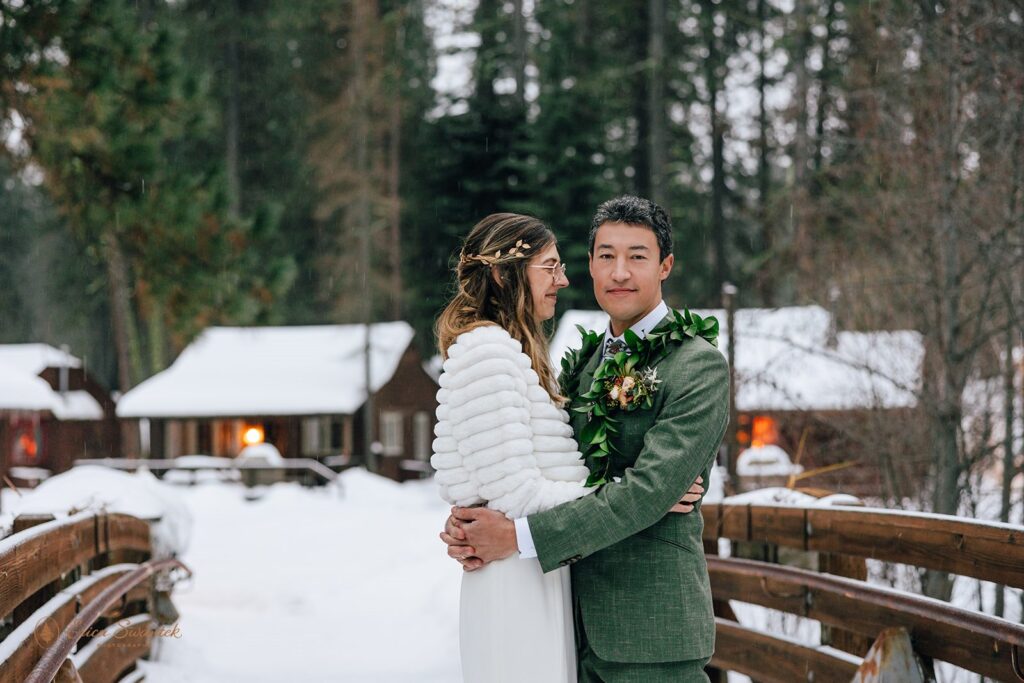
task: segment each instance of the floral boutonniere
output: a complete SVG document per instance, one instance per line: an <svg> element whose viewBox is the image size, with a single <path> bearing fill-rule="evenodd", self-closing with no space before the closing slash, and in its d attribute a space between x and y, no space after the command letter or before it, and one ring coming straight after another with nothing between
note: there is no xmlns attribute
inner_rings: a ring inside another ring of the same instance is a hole
<svg viewBox="0 0 1024 683"><path fill-rule="evenodd" d="M653 368L646 368L641 371L633 370L628 370L623 374L605 378L602 382L605 391L604 400L609 410L617 408L629 412L641 407L645 409L652 407L654 394L657 390L657 385L662 381L657 378L657 370Z"/></svg>
<svg viewBox="0 0 1024 683"><path fill-rule="evenodd" d="M629 329L623 334L629 351L622 351L604 360L596 369L590 388L571 400L572 411L587 414L588 422L577 437L590 473L586 486L598 486L607 482L611 464L611 454L620 452L614 441L621 431L621 421L615 416L619 413L652 408L661 381L652 365L670 351L671 347L699 335L717 347L718 322L714 317L702 318L685 310L682 314L674 311L668 322L641 338ZM572 396L583 366L601 344L601 335L579 328L584 342L580 351L570 351L562 362L561 385L564 394Z"/></svg>

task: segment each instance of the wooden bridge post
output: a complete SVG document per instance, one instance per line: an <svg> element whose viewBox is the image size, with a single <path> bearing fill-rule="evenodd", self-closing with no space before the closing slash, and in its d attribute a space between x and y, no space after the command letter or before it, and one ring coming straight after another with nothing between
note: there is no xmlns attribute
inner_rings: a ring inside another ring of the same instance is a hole
<svg viewBox="0 0 1024 683"><path fill-rule="evenodd" d="M13 618L14 626L21 624L31 617L34 612L57 594L61 588L60 580L55 580L45 585L35 593L16 607L13 611ZM25 514L15 518L13 522L12 535L38 525L55 520L54 514Z"/></svg>
<svg viewBox="0 0 1024 683"><path fill-rule="evenodd" d="M819 572L867 582L867 566L864 558L841 554L829 553L820 553L819 558ZM823 623L821 627L821 645L828 645L860 657L864 657L873 644L872 638Z"/></svg>
<svg viewBox="0 0 1024 683"><path fill-rule="evenodd" d="M723 600L713 599L713 604L714 616L726 619L737 623L738 619L728 600ZM705 672L708 676L711 683L727 683L728 675L726 671L710 666L705 667ZM705 539L703 542L704 551L706 556L711 555L718 556L718 540L709 540Z"/></svg>

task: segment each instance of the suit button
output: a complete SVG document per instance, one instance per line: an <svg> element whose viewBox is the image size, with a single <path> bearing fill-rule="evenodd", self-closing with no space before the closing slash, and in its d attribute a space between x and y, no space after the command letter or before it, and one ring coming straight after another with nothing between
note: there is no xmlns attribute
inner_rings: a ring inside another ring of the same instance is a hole
<svg viewBox="0 0 1024 683"><path fill-rule="evenodd" d="M581 559L581 555L576 555L572 557L564 560L559 563L559 566L566 566L576 562Z"/></svg>

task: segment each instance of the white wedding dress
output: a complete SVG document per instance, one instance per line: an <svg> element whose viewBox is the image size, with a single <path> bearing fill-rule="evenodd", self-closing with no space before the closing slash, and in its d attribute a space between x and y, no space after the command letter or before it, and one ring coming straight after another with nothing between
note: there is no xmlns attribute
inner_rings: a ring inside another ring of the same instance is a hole
<svg viewBox="0 0 1024 683"><path fill-rule="evenodd" d="M555 405L541 385L519 343L499 326L485 326L460 335L448 351L440 384L432 463L443 498L453 504L463 506L485 504L514 520L593 492L583 485L588 473L572 435L566 412ZM544 574L537 559L520 559L517 554L463 575L460 605L460 646L464 683L570 683L576 680L576 660L568 567Z"/></svg>
<svg viewBox="0 0 1024 683"><path fill-rule="evenodd" d="M460 645L463 679L467 683L568 683L576 681L576 665L569 571L566 567L544 574L536 558L527 560L514 556L492 563L463 577L460 604Z"/></svg>

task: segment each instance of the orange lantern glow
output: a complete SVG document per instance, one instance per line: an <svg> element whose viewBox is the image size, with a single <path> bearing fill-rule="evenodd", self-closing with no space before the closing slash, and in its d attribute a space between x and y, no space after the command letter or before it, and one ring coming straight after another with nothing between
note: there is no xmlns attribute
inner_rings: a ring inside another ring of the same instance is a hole
<svg viewBox="0 0 1024 683"><path fill-rule="evenodd" d="M778 435L777 426L775 420L768 416L760 415L754 417L751 432L751 447L758 448L778 442Z"/></svg>
<svg viewBox="0 0 1024 683"><path fill-rule="evenodd" d="M263 427L258 425L250 425L245 428L242 435L243 443L248 446L258 444L263 442L265 436Z"/></svg>

